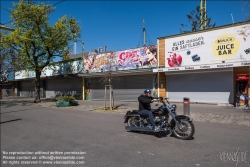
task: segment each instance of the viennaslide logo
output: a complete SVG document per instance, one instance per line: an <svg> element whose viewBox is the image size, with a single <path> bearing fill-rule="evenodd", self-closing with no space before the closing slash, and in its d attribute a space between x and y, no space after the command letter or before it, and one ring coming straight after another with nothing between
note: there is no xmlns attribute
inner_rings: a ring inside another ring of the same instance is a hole
<svg viewBox="0 0 250 167"><path fill-rule="evenodd" d="M233 162L237 165L236 166L240 163L242 162L247 163L247 151L240 151L238 146L237 150L233 151L226 151L220 152L220 160L224 162L231 163L229 162Z"/></svg>

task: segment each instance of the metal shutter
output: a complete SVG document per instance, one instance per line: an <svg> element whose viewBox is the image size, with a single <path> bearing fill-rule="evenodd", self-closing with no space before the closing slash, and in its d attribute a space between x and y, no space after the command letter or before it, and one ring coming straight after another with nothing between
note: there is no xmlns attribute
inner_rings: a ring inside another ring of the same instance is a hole
<svg viewBox="0 0 250 167"><path fill-rule="evenodd" d="M225 71L223 72L201 73L186 74L168 75L167 78L167 95L170 99L170 101L174 101L179 102L183 101L183 97L189 97L191 102L195 102L218 103L233 103L233 75L232 71Z"/></svg>
<svg viewBox="0 0 250 167"><path fill-rule="evenodd" d="M66 78L48 79L46 82L46 98L53 97L56 95L65 95L63 94L72 95L76 95L80 98L82 98L82 78L78 77L80 78Z"/></svg>
<svg viewBox="0 0 250 167"><path fill-rule="evenodd" d="M142 94L145 88L152 88L153 86L153 75L151 74L147 74L145 75L137 75L123 76L119 76L118 79L112 80L113 89L114 95L114 99L117 100L132 101L136 101L140 94ZM100 78L91 78L91 82L92 100L102 100L104 99L105 85L108 85L101 82L98 82L102 79ZM107 95L107 99L109 99L109 91L108 89Z"/></svg>

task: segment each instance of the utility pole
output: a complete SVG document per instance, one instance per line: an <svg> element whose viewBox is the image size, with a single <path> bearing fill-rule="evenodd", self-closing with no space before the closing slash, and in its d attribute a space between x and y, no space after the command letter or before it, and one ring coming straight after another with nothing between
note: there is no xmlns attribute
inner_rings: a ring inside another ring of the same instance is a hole
<svg viewBox="0 0 250 167"><path fill-rule="evenodd" d="M144 45L145 47L146 45L146 30L144 24L145 24L144 19L142 20L143 28L144 42L143 41Z"/></svg>
<svg viewBox="0 0 250 167"><path fill-rule="evenodd" d="M206 15L206 0L200 0L200 30L206 29L206 18L207 20Z"/></svg>
<svg viewBox="0 0 250 167"><path fill-rule="evenodd" d="M82 67L84 70L84 62L85 58L84 51L84 41L83 40L81 41L82 45Z"/></svg>

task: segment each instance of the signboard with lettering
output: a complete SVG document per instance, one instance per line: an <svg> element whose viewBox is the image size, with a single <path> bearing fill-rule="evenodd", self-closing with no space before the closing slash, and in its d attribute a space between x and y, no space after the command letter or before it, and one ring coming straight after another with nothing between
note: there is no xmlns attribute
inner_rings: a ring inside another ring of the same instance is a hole
<svg viewBox="0 0 250 167"><path fill-rule="evenodd" d="M85 58L83 71L86 72L98 72L106 69L126 70L138 68L147 68L156 67L157 65L157 47L156 45L152 45L150 46L145 46L138 48L132 49L113 52L99 53L94 55L90 55Z"/></svg>
<svg viewBox="0 0 250 167"><path fill-rule="evenodd" d="M49 67L45 67L41 72L41 77L52 76L61 75L70 74L74 74L82 72L82 61L80 60L75 60L77 61L68 62L64 62L54 66ZM15 72L15 79L16 79L35 78L36 76L35 71L23 70Z"/></svg>
<svg viewBox="0 0 250 167"><path fill-rule="evenodd" d="M153 72L160 72L175 71L192 70L206 69L223 68L235 67L246 66L250 66L250 62L234 62L230 63L225 63L215 64L201 65L187 66L171 67L165 68L153 69Z"/></svg>
<svg viewBox="0 0 250 167"><path fill-rule="evenodd" d="M237 65L234 63L239 62L246 64L236 64L241 66L250 65L250 28L250 24L245 25L239 26L204 32L184 36L180 37L169 38L165 39L165 66L169 71L174 70L190 70L194 69L215 68L232 67Z"/></svg>

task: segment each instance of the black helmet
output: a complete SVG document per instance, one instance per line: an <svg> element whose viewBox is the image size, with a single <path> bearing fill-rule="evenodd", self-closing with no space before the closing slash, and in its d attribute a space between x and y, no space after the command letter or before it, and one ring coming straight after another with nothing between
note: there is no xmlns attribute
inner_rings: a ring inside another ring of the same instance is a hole
<svg viewBox="0 0 250 167"><path fill-rule="evenodd" d="M144 91L145 95L147 93L151 93L151 90L148 88L147 87Z"/></svg>

